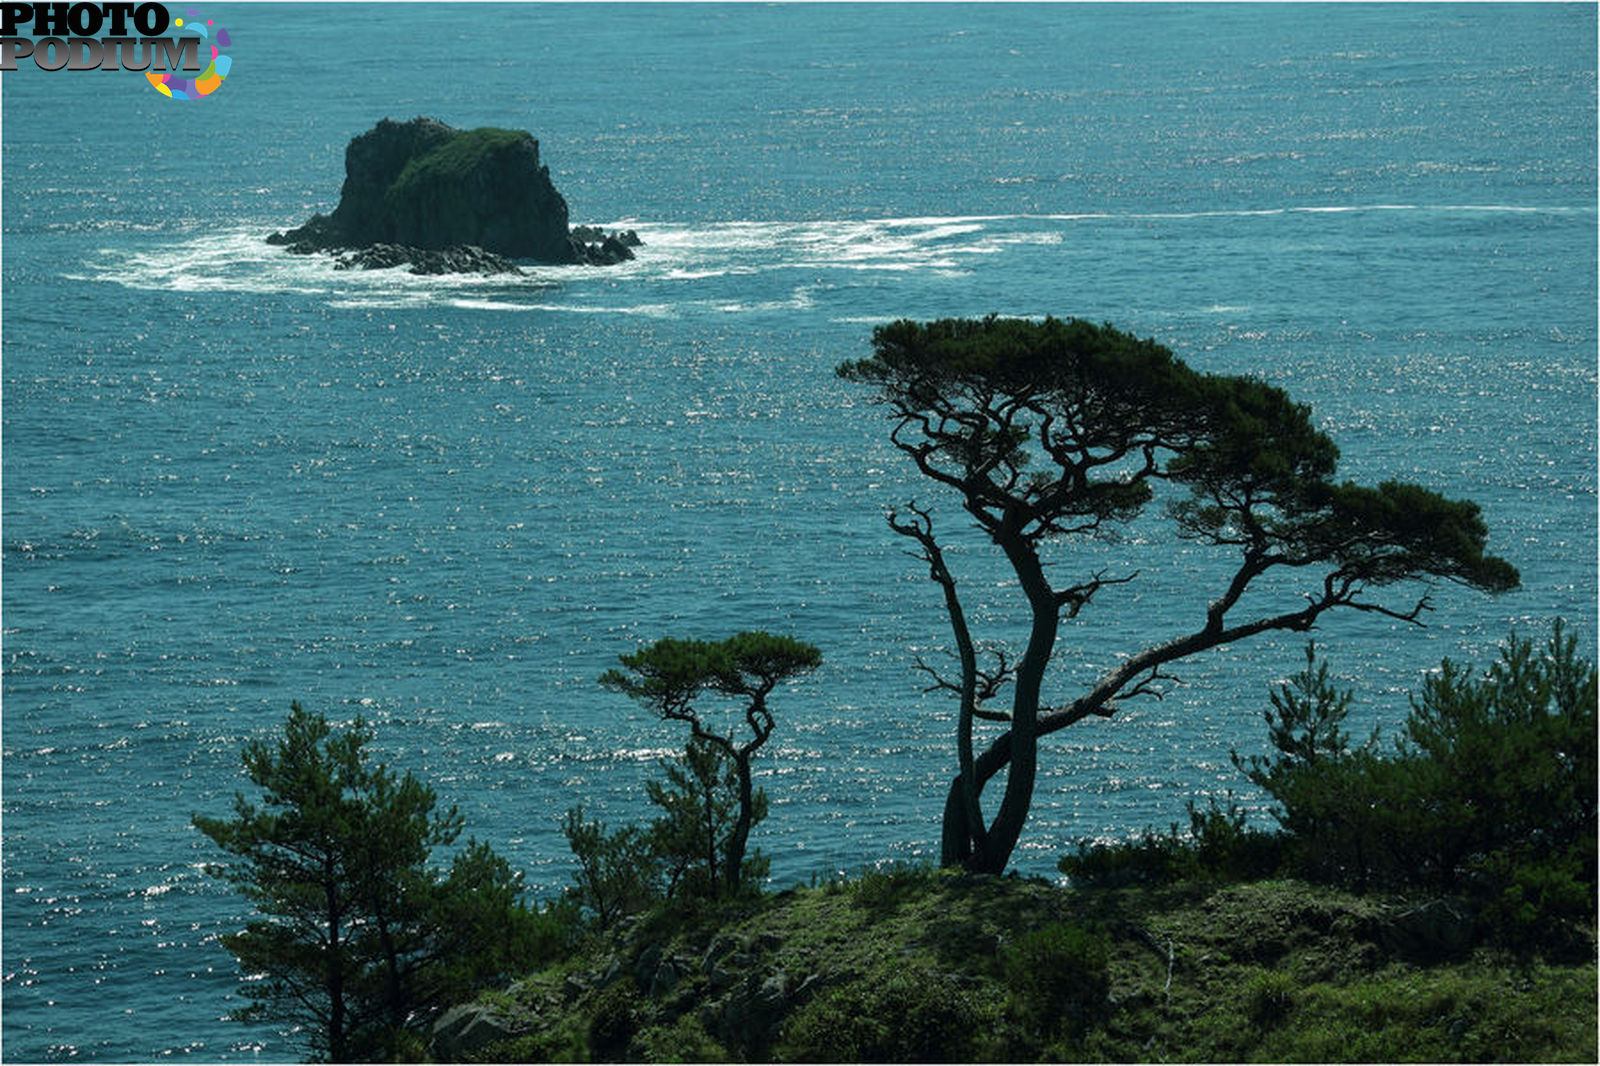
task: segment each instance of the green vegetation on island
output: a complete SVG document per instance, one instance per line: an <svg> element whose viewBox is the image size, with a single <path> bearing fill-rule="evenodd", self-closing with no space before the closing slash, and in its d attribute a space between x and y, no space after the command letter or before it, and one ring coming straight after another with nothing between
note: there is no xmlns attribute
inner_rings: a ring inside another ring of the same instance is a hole
<svg viewBox="0 0 1600 1066"><path fill-rule="evenodd" d="M1397 737L1352 738L1344 726L1353 701L1309 643L1303 670L1266 694L1267 755L1233 756L1241 781L1269 797L1275 827L1252 825L1237 803L1188 802L1188 826L1082 845L1060 859L1061 883L1002 875L1026 823L1042 736L1156 690L1186 655L1271 630L1304 630L1338 607L1420 624L1427 594L1392 603L1388 587L1415 579L1449 580L1495 592L1517 584L1515 569L1488 553L1478 507L1393 481L1372 489L1331 481L1337 449L1282 392L1250 379L1195 374L1154 343L1081 322L899 322L875 332L876 358L840 368L845 377L874 384L896 421L891 439L928 479L951 490L1015 572L1031 628L1021 654L973 635L929 508L889 516L942 591L958 672L948 677L918 658L918 671L957 698L956 777L943 797L942 869L882 866L773 893L754 833L768 810L752 764L822 652L797 639L750 631L719 641L667 638L623 656L599 683L689 730L684 748L647 788L651 820L612 828L569 808L562 826L575 860L571 887L554 899L528 901L520 877L485 845L472 843L441 865L432 853L457 841L462 817L419 781L371 762L362 721L341 732L294 706L281 741L246 746L245 771L264 799L236 798L233 819L194 818L230 859L211 868L254 902L260 917L224 940L245 975L243 1017L300 1026L327 1059L470 1061L1594 1061L1596 1054L1596 672L1559 621L1544 645L1513 634L1488 668L1448 662L1421 684ZM1232 556L1234 569L1214 600L1195 603L1199 626L1129 653L1086 692L1063 704L1044 690L1061 623L1137 573L1092 572L1064 585L1045 546L1106 537L1162 497L1179 535ZM1251 583L1268 572L1301 579L1297 604L1231 617ZM993 817L983 815L986 785L1006 777Z"/></svg>
<svg viewBox="0 0 1600 1066"><path fill-rule="evenodd" d="M495 127L482 127L469 130L457 131L426 152L408 160L390 187L390 195L403 196L422 186L444 186L465 181L486 157L526 142L531 145L534 140L529 132Z"/></svg>

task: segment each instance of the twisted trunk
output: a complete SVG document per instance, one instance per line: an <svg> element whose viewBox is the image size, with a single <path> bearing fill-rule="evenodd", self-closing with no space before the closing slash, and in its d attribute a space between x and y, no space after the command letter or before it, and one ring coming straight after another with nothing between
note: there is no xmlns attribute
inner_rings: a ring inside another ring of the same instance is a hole
<svg viewBox="0 0 1600 1066"><path fill-rule="evenodd" d="M996 537L1018 577L1033 615L1029 639L1014 680L1011 727L1001 739L1005 742L1005 760L986 773L968 749L962 753L962 771L947 803L942 852L945 865L961 865L976 872L1003 873L1028 818L1036 778L1039 708L1043 679L1058 635L1061 605L1046 577L1032 541L1020 532L1021 517L1012 515L996 531ZM1009 765L1006 787L993 821L986 827L972 820L978 809L977 798L988 779L998 772L999 765Z"/></svg>
<svg viewBox="0 0 1600 1066"><path fill-rule="evenodd" d="M959 774L949 787L945 804L942 865L960 865L985 872L1002 873L1017 839L1013 836L1002 854L995 839L1001 818L989 829L994 847L975 849L965 816L967 788L975 787L979 792L1021 752L1032 763L1036 763L1038 739L1092 716L1111 717L1114 698L1122 694L1140 695L1165 664L1205 650L1272 630L1307 631L1324 611L1340 606L1357 606L1345 591L1329 592L1300 610L1260 618L1227 627L1222 618L1250 577L1261 570L1255 562L1248 562L1225 596L1209 606L1206 624L1197 631L1145 649L1102 677L1088 693L1066 706L1039 716L1037 686L1033 688L1025 739L1015 739L1016 726L996 739L974 759L970 780ZM1022 721L1024 675L1044 627L1036 605L1034 635L1018 675L1018 692L1014 714ZM1052 611L1047 622L1052 641L1057 617ZM1013 767L1006 794L1009 805L1016 773ZM1011 811L1013 816L1027 817L1026 797L1019 811ZM1030 790L1035 766L1026 767Z"/></svg>

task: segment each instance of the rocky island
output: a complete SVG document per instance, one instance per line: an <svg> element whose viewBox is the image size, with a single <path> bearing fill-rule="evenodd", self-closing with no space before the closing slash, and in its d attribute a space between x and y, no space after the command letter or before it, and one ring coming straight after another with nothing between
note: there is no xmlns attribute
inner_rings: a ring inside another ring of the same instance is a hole
<svg viewBox="0 0 1600 1066"><path fill-rule="evenodd" d="M489 127L462 131L433 118L418 117L402 123L386 118L348 144L345 156L346 175L337 207L330 216L318 213L299 227L267 237L267 241L299 254L333 253L339 268L381 269L410 263L412 273L520 273L515 259L551 264L609 265L635 258L632 249L642 243L634 232L607 233L595 227L569 227L567 204L539 159L539 143L529 132Z"/></svg>

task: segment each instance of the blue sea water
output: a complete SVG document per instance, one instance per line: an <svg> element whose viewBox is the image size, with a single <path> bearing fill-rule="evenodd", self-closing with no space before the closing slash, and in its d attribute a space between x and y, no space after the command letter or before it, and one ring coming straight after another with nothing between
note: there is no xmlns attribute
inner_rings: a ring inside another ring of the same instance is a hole
<svg viewBox="0 0 1600 1066"><path fill-rule="evenodd" d="M304 1054L298 1035L229 1021L239 977L217 937L245 920L246 904L200 869L214 855L189 822L241 789L240 744L278 729L290 703L375 724L379 757L421 774L546 896L568 876L560 813L580 801L613 822L642 816L641 784L682 737L595 683L617 655L664 634L719 637L747 627L794 633L822 647L826 666L775 701L780 729L762 761L773 813L757 831L780 885L887 859L936 858L941 789L952 770L952 711L912 669L947 642L937 591L883 523L883 511L913 498L940 509L973 610L994 636L1017 635L1017 594L993 559L886 441L887 423L832 368L867 353L872 325L903 316L1075 314L1155 337L1202 370L1255 374L1291 390L1340 444L1347 477L1409 479L1482 502L1494 549L1522 569L1523 588L1499 598L1439 587L1424 629L1369 615L1330 619L1317 635L1367 726L1395 727L1420 679L1445 656L1485 662L1512 628L1537 637L1564 616L1591 648L1596 635L1596 15L1593 5L709 5L215 5L203 13L231 31L235 68L215 96L185 105L160 97L135 73L20 70L0 76L3 201L3 1056L9 1061L289 1060ZM636 262L610 269L532 268L524 278L417 278L398 272L344 273L261 240L336 202L344 143L383 116L532 129L576 221L634 227L646 242ZM1248 793L1227 752L1259 750L1267 687L1297 668L1303 641L1288 634L1217 650L1186 665L1170 694L1052 737L1018 868L1046 875L1074 841L1167 825L1190 797ZM1053 684L1063 696L1129 651L1192 626L1223 570L1149 521L1120 544L1063 551L1061 573L1141 569L1065 631Z"/></svg>

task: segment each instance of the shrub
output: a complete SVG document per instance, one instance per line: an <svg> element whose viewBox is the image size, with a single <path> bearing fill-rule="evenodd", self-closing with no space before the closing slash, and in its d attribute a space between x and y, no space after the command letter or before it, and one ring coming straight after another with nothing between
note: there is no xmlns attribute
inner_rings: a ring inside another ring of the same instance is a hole
<svg viewBox="0 0 1600 1066"><path fill-rule="evenodd" d="M1271 1028L1285 1019L1293 1008L1295 1000L1295 983L1288 974L1277 971L1267 971L1252 976L1245 984L1241 998L1246 1015L1258 1029Z"/></svg>
<svg viewBox="0 0 1600 1066"><path fill-rule="evenodd" d="M1247 828L1247 814L1237 806L1230 793L1227 808L1220 807L1212 797L1203 811L1191 799L1186 806L1190 821L1189 848L1178 848L1176 853L1187 876L1240 880L1272 876L1280 865L1281 843L1274 835Z"/></svg>
<svg viewBox="0 0 1600 1066"><path fill-rule="evenodd" d="M1178 853L1183 845L1175 823L1167 834L1159 834L1148 828L1136 839L1113 843L1080 842L1075 853L1063 856L1058 862L1058 869L1075 885L1082 887L1114 888L1135 885L1158 885L1167 883L1179 877Z"/></svg>
<svg viewBox="0 0 1600 1066"><path fill-rule="evenodd" d="M592 1061L605 1062L627 1061L629 1045L639 1028L638 1005L641 997L631 978L624 977L603 989L594 997L589 1012L587 1041Z"/></svg>
<svg viewBox="0 0 1600 1066"><path fill-rule="evenodd" d="M643 1030L636 1038L635 1045L641 1052L641 1061L667 1063L690 1062L730 1062L728 1051L710 1035L692 1014L684 1014L671 1024Z"/></svg>
<svg viewBox="0 0 1600 1066"><path fill-rule="evenodd" d="M825 992L793 1015L783 1029L776 1057L789 1061L854 1062L938 1062L971 1061L978 1040L991 1028L971 995L948 978L932 972L900 970L883 981L870 977Z"/></svg>
<svg viewBox="0 0 1600 1066"><path fill-rule="evenodd" d="M927 867L894 862L864 870L854 884L854 903L873 912L888 911L915 895L930 873Z"/></svg>
<svg viewBox="0 0 1600 1066"><path fill-rule="evenodd" d="M1486 860L1482 867L1485 900L1479 915L1481 921L1495 941L1528 952L1541 949L1564 955L1590 956L1587 944L1571 935L1571 923L1593 918L1594 879L1592 869L1588 870L1571 854L1542 859L1532 858L1520 861L1503 852Z"/></svg>
<svg viewBox="0 0 1600 1066"><path fill-rule="evenodd" d="M1008 992L1010 1006L1020 1020L1046 1034L1062 1031L1074 1032L1104 1007L1109 993L1109 943L1103 935L1069 923L1054 923L1022 936L1004 948L1000 956L1001 979Z"/></svg>
<svg viewBox="0 0 1600 1066"><path fill-rule="evenodd" d="M1576 642L1558 622L1541 655L1530 641L1512 637L1490 669L1480 677L1447 660L1414 700L1405 728L1404 752L1434 766L1432 805L1440 814L1431 830L1456 863L1438 872L1448 886L1469 868L1498 868L1513 876L1500 878L1500 888L1514 882L1516 867L1565 855L1592 858L1596 831L1596 677L1593 665L1576 657ZM1587 884L1594 885L1593 866L1585 861ZM1490 861L1497 854L1508 856L1509 862Z"/></svg>
<svg viewBox="0 0 1600 1066"><path fill-rule="evenodd" d="M1474 896L1501 937L1513 941L1594 907L1596 818L1596 674L1559 622L1541 652L1529 641L1512 636L1493 665L1480 675L1447 659L1412 700L1402 739L1389 755L1378 752L1376 738L1352 750L1339 727L1350 697L1334 688L1308 646L1307 668L1273 694L1273 710L1266 713L1275 758L1233 756L1235 764L1277 801L1291 870L1299 876L1364 889L1419 887Z"/></svg>
<svg viewBox="0 0 1600 1066"><path fill-rule="evenodd" d="M636 827L629 826L612 832L602 822L585 820L583 807L568 809L563 825L563 832L578 863L567 898L573 906L603 928L608 928L625 915L639 912L662 897L660 864L653 853L649 836Z"/></svg>
<svg viewBox="0 0 1600 1066"><path fill-rule="evenodd" d="M1079 886L1114 887L1133 885L1159 885L1187 879L1247 879L1274 875L1281 864L1282 842L1279 836L1246 827L1246 815L1231 799L1225 809L1212 798L1204 810L1191 801L1186 805L1191 828L1183 835L1175 822L1164 835L1147 828L1138 839L1114 844L1080 843L1075 854L1061 857L1057 868Z"/></svg>

